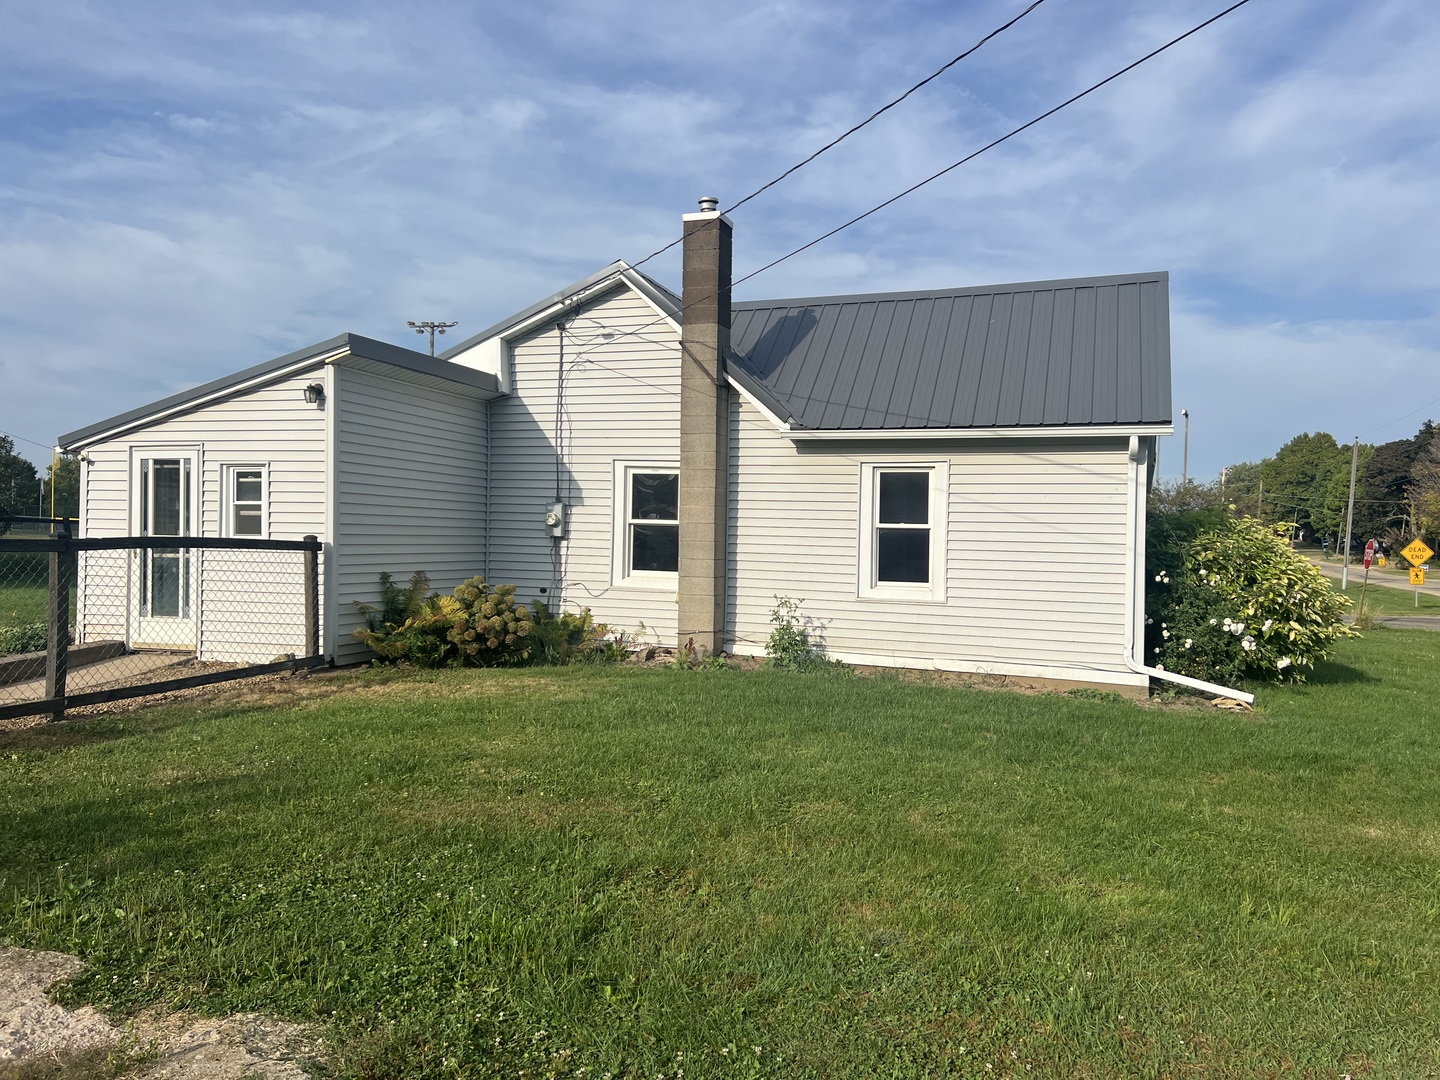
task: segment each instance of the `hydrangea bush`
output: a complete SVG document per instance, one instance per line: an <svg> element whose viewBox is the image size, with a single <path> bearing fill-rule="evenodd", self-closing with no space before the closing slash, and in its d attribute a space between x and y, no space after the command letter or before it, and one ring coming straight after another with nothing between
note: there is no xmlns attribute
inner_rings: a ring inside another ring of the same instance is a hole
<svg viewBox="0 0 1440 1080"><path fill-rule="evenodd" d="M1224 683L1255 677L1301 681L1339 638L1356 635L1342 620L1351 600L1332 589L1326 577L1281 538L1291 530L1289 525L1268 526L1250 517L1238 516L1188 542L1180 571L1156 573L1150 592L1147 642L1155 666L1181 674Z"/></svg>

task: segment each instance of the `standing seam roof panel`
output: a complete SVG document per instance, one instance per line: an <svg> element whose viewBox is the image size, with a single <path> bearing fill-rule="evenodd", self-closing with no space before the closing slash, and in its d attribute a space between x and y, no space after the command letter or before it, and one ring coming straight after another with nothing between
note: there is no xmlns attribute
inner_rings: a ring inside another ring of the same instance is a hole
<svg viewBox="0 0 1440 1080"><path fill-rule="evenodd" d="M963 426L973 426L986 347L991 333L995 298L992 294L973 297L972 314L965 338L952 407L948 412Z"/></svg>
<svg viewBox="0 0 1440 1080"><path fill-rule="evenodd" d="M1028 336L1029 349L1026 358L1026 376L1016 423L1026 426L1042 424L1045 419L1046 386L1049 363L1049 345L1054 304L1054 292L1050 290L1034 292Z"/></svg>
<svg viewBox="0 0 1440 1080"><path fill-rule="evenodd" d="M1095 357L1107 357L1116 355L1118 340L1118 286L1107 286L1095 290L1096 304ZM1112 423L1116 420L1117 374L1114 364L1093 363L1093 387L1091 403L1091 423Z"/></svg>
<svg viewBox="0 0 1440 1080"><path fill-rule="evenodd" d="M1010 333L1015 299L1012 293L999 293L994 298L987 331L986 345L982 354L973 423L977 426L995 427L1005 360L1008 354Z"/></svg>
<svg viewBox="0 0 1440 1080"><path fill-rule="evenodd" d="M1035 293L1021 293L1016 295L1012 307L1010 325L995 418L996 426L1012 426L1018 424L1028 372L1029 337Z"/></svg>
<svg viewBox="0 0 1440 1080"><path fill-rule="evenodd" d="M784 407L797 425L822 430L861 430L1170 423L1168 277L1152 273L964 289L735 304L733 362Z"/></svg>

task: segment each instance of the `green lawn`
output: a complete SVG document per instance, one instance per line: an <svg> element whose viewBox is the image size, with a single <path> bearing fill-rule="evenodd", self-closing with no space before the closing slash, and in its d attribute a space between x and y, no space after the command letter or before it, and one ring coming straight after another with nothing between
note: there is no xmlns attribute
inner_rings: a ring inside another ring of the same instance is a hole
<svg viewBox="0 0 1440 1080"><path fill-rule="evenodd" d="M78 952L92 965L66 996L122 1011L154 1004L219 1014L253 1009L332 1026L340 1076L395 1076L780 1076L1416 1076L1440 1074L1440 720L1440 635L1380 629L1343 646L1306 687L1262 688L1255 714L1144 707L1096 696L1027 696L832 676L608 668L404 675L382 670L311 681L266 700L231 690L204 707L176 706L0 737L0 942Z"/></svg>
<svg viewBox="0 0 1440 1080"><path fill-rule="evenodd" d="M1365 602L1367 610L1376 615L1440 615L1440 595L1420 592L1417 605L1416 590L1412 588L1392 587L1372 583L1365 590ZM1358 610L1361 596L1361 584L1353 574L1349 588L1341 590L1338 582L1331 582L1336 591L1353 598L1354 606L1351 610ZM1436 579L1427 575L1432 583Z"/></svg>

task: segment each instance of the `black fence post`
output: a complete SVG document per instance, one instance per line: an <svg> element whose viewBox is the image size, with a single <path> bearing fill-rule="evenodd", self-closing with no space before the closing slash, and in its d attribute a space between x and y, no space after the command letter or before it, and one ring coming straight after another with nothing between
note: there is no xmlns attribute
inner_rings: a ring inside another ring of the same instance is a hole
<svg viewBox="0 0 1440 1080"><path fill-rule="evenodd" d="M49 554L49 595L45 698L55 702L51 715L55 721L64 719L68 660L71 580L74 576L71 569L73 556L69 542L70 538L69 525L67 521L59 526L56 538L58 542Z"/></svg>
<svg viewBox="0 0 1440 1080"><path fill-rule="evenodd" d="M318 537L310 533L302 538L308 543L318 545L304 551L304 582L306 643L309 656L318 656L321 652L319 621L319 606Z"/></svg>

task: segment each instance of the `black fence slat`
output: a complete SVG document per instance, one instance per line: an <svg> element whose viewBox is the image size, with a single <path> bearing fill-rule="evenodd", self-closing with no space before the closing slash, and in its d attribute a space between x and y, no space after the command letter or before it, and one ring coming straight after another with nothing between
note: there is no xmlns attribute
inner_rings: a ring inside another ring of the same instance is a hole
<svg viewBox="0 0 1440 1080"><path fill-rule="evenodd" d="M314 668L325 665L325 657L312 656L262 665L254 665L134 686L120 687L4 706L0 706L0 720L44 713L54 713L63 709L110 703L135 697L155 695L246 678Z"/></svg>
<svg viewBox="0 0 1440 1080"><path fill-rule="evenodd" d="M172 537L110 537L73 539L53 538L13 539L0 538L0 553L19 552L89 551L108 550L163 550L186 549L256 551L322 551L323 543L318 540L301 540L293 541L232 538Z"/></svg>

